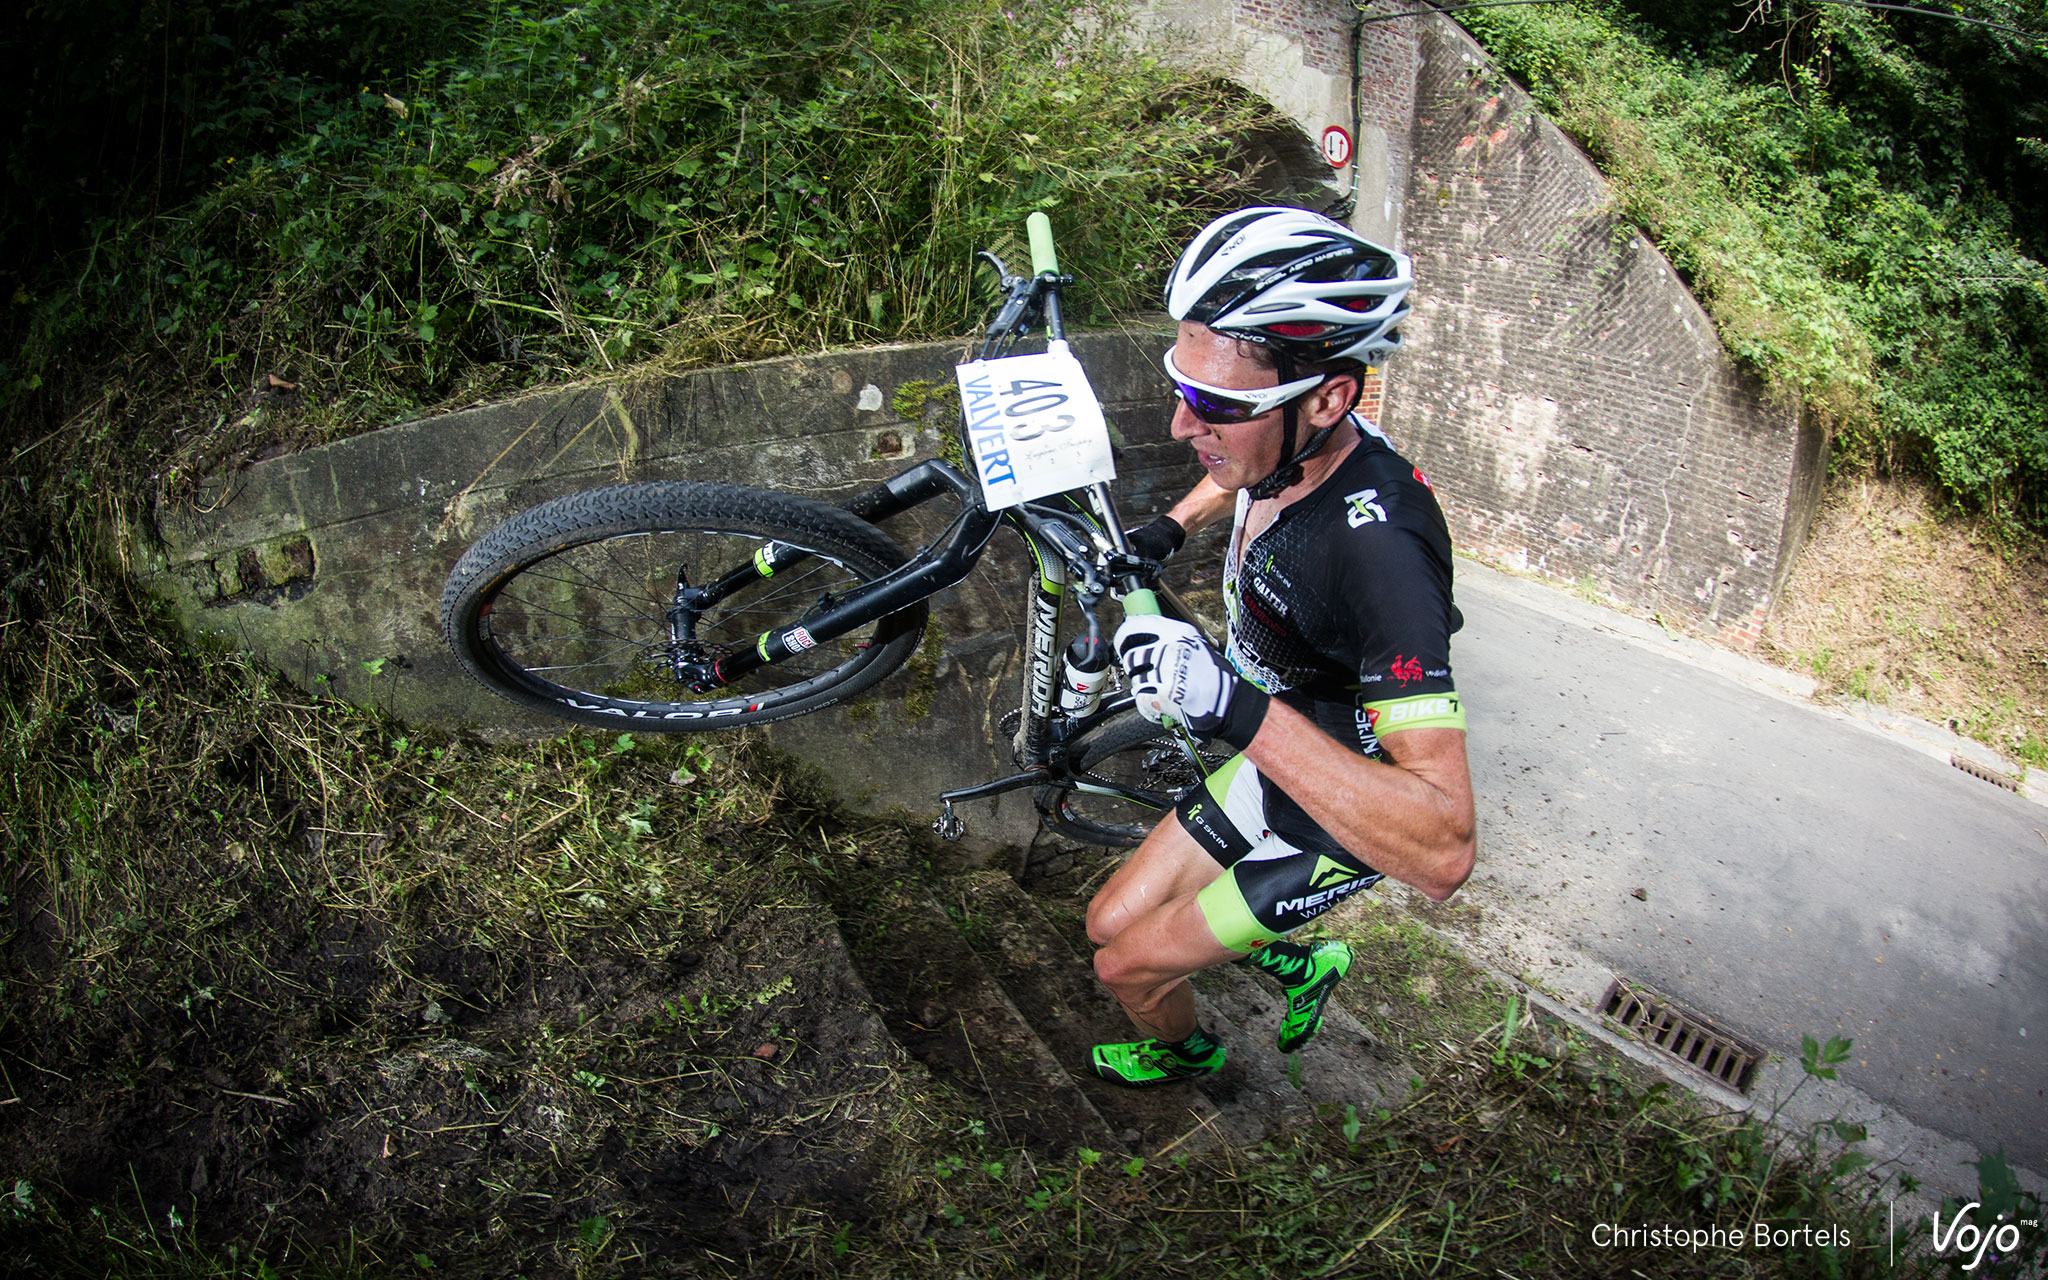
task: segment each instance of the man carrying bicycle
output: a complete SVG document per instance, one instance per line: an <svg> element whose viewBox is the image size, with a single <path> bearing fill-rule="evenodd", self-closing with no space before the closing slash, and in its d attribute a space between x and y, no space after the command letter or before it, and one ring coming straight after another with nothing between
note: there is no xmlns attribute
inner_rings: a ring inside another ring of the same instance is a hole
<svg viewBox="0 0 2048 1280"><path fill-rule="evenodd" d="M1180 328L1165 364L1179 391L1172 433L1192 446L1207 475L1184 500L1132 537L1138 554L1164 560L1195 530L1232 518L1223 583L1229 626L1228 655L1213 650L1193 627L1170 617L1130 617L1115 638L1141 713L1236 747L1240 752L1183 801L1092 899L1087 918L1099 975L1147 1039L1095 1047L1092 1065L1106 1079L1137 1087L1196 1077L1221 1069L1224 1047L1197 1024L1189 974L1240 959L1273 973L1290 997L1278 1042L1283 1053L1302 1047L1319 1029L1324 1003L1352 961L1342 942L1296 943L1284 938L1349 895L1389 875L1440 902L1455 893L1473 869L1475 820L1461 707L1449 671L1449 636L1462 622L1452 602L1451 545L1443 516L1421 472L1399 456L1374 426L1353 413L1365 367L1397 349L1411 264L1319 214L1260 207L1217 219L1184 252L1167 283L1167 303Z"/></svg>

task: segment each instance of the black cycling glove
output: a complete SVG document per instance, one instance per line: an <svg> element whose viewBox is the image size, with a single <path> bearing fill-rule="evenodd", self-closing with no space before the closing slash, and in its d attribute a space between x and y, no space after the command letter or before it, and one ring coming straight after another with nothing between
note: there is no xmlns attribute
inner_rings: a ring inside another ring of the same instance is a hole
<svg viewBox="0 0 2048 1280"><path fill-rule="evenodd" d="M1126 541L1132 553L1143 559L1161 563L1165 562L1183 546L1187 537L1185 529L1169 515L1161 515L1142 527L1126 531Z"/></svg>

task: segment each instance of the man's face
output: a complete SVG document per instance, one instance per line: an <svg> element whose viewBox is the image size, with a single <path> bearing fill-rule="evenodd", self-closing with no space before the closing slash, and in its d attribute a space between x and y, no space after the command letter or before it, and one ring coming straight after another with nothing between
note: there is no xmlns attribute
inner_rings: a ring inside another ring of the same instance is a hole
<svg viewBox="0 0 2048 1280"><path fill-rule="evenodd" d="M1278 408L1238 424L1209 424L1196 417L1184 399L1177 398L1171 429L1174 438L1188 442L1211 480L1226 491L1244 488L1260 481L1279 466L1284 409ZM1182 321L1173 351L1173 363L1188 378L1221 388L1256 390L1279 385L1278 372L1242 354L1239 341L1194 322Z"/></svg>

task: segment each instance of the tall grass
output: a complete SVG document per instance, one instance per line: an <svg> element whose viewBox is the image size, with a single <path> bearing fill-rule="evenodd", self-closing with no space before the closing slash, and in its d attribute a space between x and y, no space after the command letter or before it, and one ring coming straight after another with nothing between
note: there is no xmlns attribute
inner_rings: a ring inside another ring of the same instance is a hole
<svg viewBox="0 0 2048 1280"><path fill-rule="evenodd" d="M1230 147L1265 116L1209 75L1133 53L1114 4L1077 14L1045 0L705 0L593 0L583 5L494 6L471 52L418 65L387 85L349 86L299 104L304 126L272 151L222 157L205 196L164 216L103 225L86 257L44 277L27 342L0 369L9 414L45 430L82 411L162 450L230 446L250 388L283 389L328 433L379 425L398 413L530 383L612 371L653 357L692 363L962 333L981 306L972 253L989 246L1022 257L1017 234L1028 211L1053 214L1069 268L1085 277L1083 324L1146 304L1177 241L1211 211L1242 196ZM128 410L94 411L90 396L112 383Z"/></svg>

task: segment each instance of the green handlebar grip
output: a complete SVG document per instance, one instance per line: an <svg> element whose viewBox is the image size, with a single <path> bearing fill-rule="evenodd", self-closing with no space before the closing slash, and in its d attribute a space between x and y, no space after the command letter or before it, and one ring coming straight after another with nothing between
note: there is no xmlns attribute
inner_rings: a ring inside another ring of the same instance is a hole
<svg viewBox="0 0 2048 1280"><path fill-rule="evenodd" d="M1126 594L1121 601L1124 613L1127 617L1156 616L1163 613L1154 592L1148 589L1140 589Z"/></svg>
<svg viewBox="0 0 2048 1280"><path fill-rule="evenodd" d="M1027 217L1027 230L1031 252L1034 275L1059 274L1059 269L1053 242L1050 218L1044 212L1034 212Z"/></svg>

